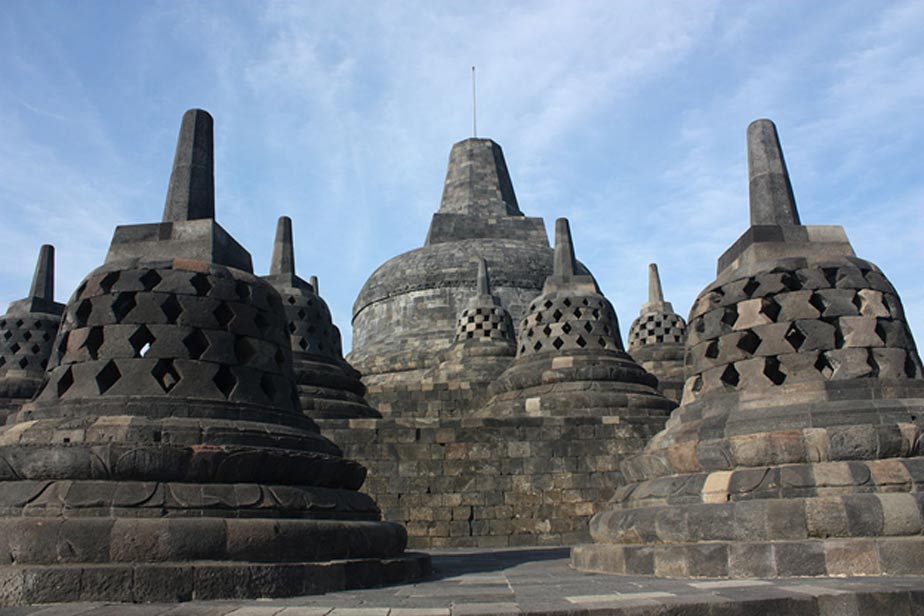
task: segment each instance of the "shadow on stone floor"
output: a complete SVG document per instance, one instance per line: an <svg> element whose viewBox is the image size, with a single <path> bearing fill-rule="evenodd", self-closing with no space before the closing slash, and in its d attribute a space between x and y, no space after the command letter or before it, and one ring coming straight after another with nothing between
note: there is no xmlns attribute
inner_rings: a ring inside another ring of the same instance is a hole
<svg viewBox="0 0 924 616"><path fill-rule="evenodd" d="M567 560L570 555L570 547L554 547L552 548L540 548L454 552L430 552L432 560L433 574L428 580L433 581L457 576L492 572L511 569L517 566L534 562L554 560Z"/></svg>

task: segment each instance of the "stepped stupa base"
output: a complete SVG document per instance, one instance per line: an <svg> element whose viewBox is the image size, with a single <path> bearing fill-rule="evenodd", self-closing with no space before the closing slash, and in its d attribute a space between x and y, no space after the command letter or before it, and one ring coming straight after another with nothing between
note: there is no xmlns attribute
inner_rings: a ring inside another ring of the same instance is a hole
<svg viewBox="0 0 924 616"><path fill-rule="evenodd" d="M314 562L294 562L274 563L252 562L191 561L154 563L73 564L9 566L0 567L0 605L23 605L83 601L110 601L144 603L221 599L275 598L317 594L416 581L431 575L430 557L422 553L405 553L391 558L361 558Z"/></svg>
<svg viewBox="0 0 924 616"><path fill-rule="evenodd" d="M924 575L924 537L835 538L797 541L708 541L686 544L635 545L615 544L591 544L576 546L571 553L571 567L584 572L634 576L651 576L669 578L771 578L849 576Z"/></svg>
<svg viewBox="0 0 924 616"><path fill-rule="evenodd" d="M297 596L417 580L430 574L429 555L403 553L407 534L401 525L388 522L327 519L284 519L192 517L145 518L90 517L57 518L27 517L3 520L0 533L0 605L82 601L125 601L140 602Z"/></svg>

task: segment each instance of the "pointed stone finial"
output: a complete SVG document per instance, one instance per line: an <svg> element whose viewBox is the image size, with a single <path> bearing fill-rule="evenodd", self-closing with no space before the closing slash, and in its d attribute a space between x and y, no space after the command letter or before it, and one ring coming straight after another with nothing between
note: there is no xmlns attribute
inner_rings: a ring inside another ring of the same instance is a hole
<svg viewBox="0 0 924 616"><path fill-rule="evenodd" d="M295 274L294 250L293 246L292 223L291 219L287 216L283 216L278 219L276 236L270 270L270 275Z"/></svg>
<svg viewBox="0 0 924 616"><path fill-rule="evenodd" d="M445 214L463 214L485 216L522 216L516 198L502 149L498 144L489 139L470 138L455 144L452 149L446 176L443 195L439 212Z"/></svg>
<svg viewBox="0 0 924 616"><path fill-rule="evenodd" d="M50 301L54 301L54 246L46 244L41 246L35 270L29 297L44 299Z"/></svg>
<svg viewBox="0 0 924 616"><path fill-rule="evenodd" d="M479 257L478 262L477 285L477 295L490 295L490 283L487 270L487 265L485 259Z"/></svg>
<svg viewBox="0 0 924 616"><path fill-rule="evenodd" d="M663 303L664 301L662 288L657 263L651 263L649 266L649 303L654 304Z"/></svg>
<svg viewBox="0 0 924 616"><path fill-rule="evenodd" d="M178 139L174 163L169 185L163 217L163 222L174 222L199 219L213 219L215 215L214 198L213 141L213 119L206 111L199 109L191 109L184 114Z"/></svg>
<svg viewBox="0 0 924 616"><path fill-rule="evenodd" d="M559 218L556 220L555 233L555 241L553 271L553 276L559 278L568 279L573 277L576 269L574 248L571 235L569 222L567 218Z"/></svg>
<svg viewBox="0 0 924 616"><path fill-rule="evenodd" d="M801 225L777 130L773 122L767 119L760 119L751 123L747 131L749 178L750 210L751 225Z"/></svg>
<svg viewBox="0 0 924 616"><path fill-rule="evenodd" d="M316 295L319 295L319 281L317 276L316 275L312 275L311 277L310 275L310 284L312 287Z"/></svg>

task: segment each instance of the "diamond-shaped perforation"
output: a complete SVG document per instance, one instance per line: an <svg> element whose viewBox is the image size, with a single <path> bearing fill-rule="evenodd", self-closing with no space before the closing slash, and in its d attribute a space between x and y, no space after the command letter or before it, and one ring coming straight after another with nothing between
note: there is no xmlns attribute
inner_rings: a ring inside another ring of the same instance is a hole
<svg viewBox="0 0 924 616"><path fill-rule="evenodd" d="M725 308L722 318L722 322L729 326L734 326L734 325L738 318L738 313L736 304Z"/></svg>
<svg viewBox="0 0 924 616"><path fill-rule="evenodd" d="M227 303L223 302L214 310L213 314L219 326L223 328L227 328L228 324L232 321L235 315L233 311Z"/></svg>
<svg viewBox="0 0 924 616"><path fill-rule="evenodd" d="M768 317L772 322L776 322L780 312L781 312L781 306L771 297L762 298L760 312Z"/></svg>
<svg viewBox="0 0 924 616"><path fill-rule="evenodd" d="M264 373L260 381L260 385L261 389L270 401L274 401L278 390L271 374L267 373Z"/></svg>
<svg viewBox="0 0 924 616"><path fill-rule="evenodd" d="M794 324L792 324L787 331L784 337L794 350L798 350L804 343L807 338L803 332Z"/></svg>
<svg viewBox="0 0 924 616"><path fill-rule="evenodd" d="M266 334L270 327L270 324L267 318L261 313L257 313L254 319L255 324L257 328L261 334Z"/></svg>
<svg viewBox="0 0 924 616"><path fill-rule="evenodd" d="M56 384L56 392L58 397L63 396L69 388L73 385L74 381L72 370L69 366L62 374Z"/></svg>
<svg viewBox="0 0 924 616"><path fill-rule="evenodd" d="M832 288L836 287L838 275L838 268L834 267L828 268L822 268L822 272L825 278L829 284Z"/></svg>
<svg viewBox="0 0 924 616"><path fill-rule="evenodd" d="M135 293L133 292L123 292L118 294L112 305L112 311L117 323L121 323L136 306Z"/></svg>
<svg viewBox="0 0 924 616"><path fill-rule="evenodd" d="M172 360L168 359L159 359L151 371L152 375L165 393L170 392L182 378L176 369Z"/></svg>
<svg viewBox="0 0 924 616"><path fill-rule="evenodd" d="M29 361L27 357L23 357L17 362L21 369L25 369L29 366Z"/></svg>
<svg viewBox="0 0 924 616"><path fill-rule="evenodd" d="M97 375L95 379L98 387L99 394L103 394L114 386L121 377L121 374L114 360L110 360Z"/></svg>
<svg viewBox="0 0 924 616"><path fill-rule="evenodd" d="M234 348L236 358L241 365L246 365L256 354L256 349L253 343L249 338L242 336L238 336L235 341Z"/></svg>
<svg viewBox="0 0 924 616"><path fill-rule="evenodd" d="M84 298L78 306L74 313L76 323L77 327L85 327L92 311L92 301Z"/></svg>
<svg viewBox="0 0 924 616"><path fill-rule="evenodd" d="M144 274L139 279L144 289L147 293L151 291L162 281L162 277L154 270L149 270Z"/></svg>
<svg viewBox="0 0 924 616"><path fill-rule="evenodd" d="M151 345L155 340L154 336L146 326L142 325L141 324L129 338L129 341L135 353L135 357L144 357Z"/></svg>
<svg viewBox="0 0 924 616"><path fill-rule="evenodd" d="M781 369L780 361L775 357L766 357L763 373L772 382L776 385L781 385L786 379L786 374Z"/></svg>
<svg viewBox="0 0 924 616"><path fill-rule="evenodd" d="M752 355L755 353L761 342L761 338L753 331L749 330L738 340L737 347L747 353Z"/></svg>
<svg viewBox="0 0 924 616"><path fill-rule="evenodd" d="M108 273L101 279L100 283L100 287L103 292L107 294L111 292L113 287L118 280L120 276L120 272L117 271Z"/></svg>
<svg viewBox="0 0 924 616"><path fill-rule="evenodd" d="M200 272L195 274L191 277L190 282L194 289L195 289L198 296L207 296L213 286L206 274Z"/></svg>
<svg viewBox="0 0 924 616"><path fill-rule="evenodd" d="M208 348L210 344L207 338L200 330L196 329L183 339L183 343L189 352L191 359L199 359L205 352Z"/></svg>
<svg viewBox="0 0 924 616"><path fill-rule="evenodd" d="M104 341L103 327L93 327L90 328L82 345L82 347L86 349L89 355L93 360L98 359L100 349Z"/></svg>
<svg viewBox="0 0 924 616"><path fill-rule="evenodd" d="M249 300L251 297L251 286L241 281L236 281L235 286L235 292L238 297L242 300Z"/></svg>
<svg viewBox="0 0 924 616"><path fill-rule="evenodd" d="M740 376L733 364L728 364L719 379L725 384L732 387L737 387L740 380Z"/></svg>
<svg viewBox="0 0 924 616"><path fill-rule="evenodd" d="M228 399L236 386L238 381L228 366L221 365L213 378L213 382L226 399Z"/></svg>
<svg viewBox="0 0 924 616"><path fill-rule="evenodd" d="M8 330L3 333L3 337L5 340L9 340L13 335L11 331Z"/></svg>
<svg viewBox="0 0 924 616"><path fill-rule="evenodd" d="M824 353L820 353L814 365L815 369L819 371L825 379L830 379L834 371L834 367Z"/></svg>
<svg viewBox="0 0 924 616"><path fill-rule="evenodd" d="M184 310L181 305L175 296L176 295L171 294L161 303L160 307L170 324L175 324L177 320Z"/></svg>

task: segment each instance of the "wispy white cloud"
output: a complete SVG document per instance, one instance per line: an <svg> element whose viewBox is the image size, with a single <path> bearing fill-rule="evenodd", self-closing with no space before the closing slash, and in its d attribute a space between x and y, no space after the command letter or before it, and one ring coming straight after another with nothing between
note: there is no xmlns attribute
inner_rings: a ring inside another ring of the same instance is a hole
<svg viewBox="0 0 924 616"><path fill-rule="evenodd" d="M627 325L646 296L645 263L660 261L666 291L680 312L713 277L716 258L748 224L744 127L757 116L777 119L805 221L844 224L859 253L880 264L903 293L915 329L924 332L922 286L914 270L920 258L922 182L915 169L922 138L922 31L924 8L919 2L863 3L617 2L591 0L565 3L550 0L526 3L436 3L158 2L90 14L90 7L54 5L73 24L44 34L42 8L1 6L0 78L9 86L0 97L0 196L6 208L24 212L23 221L0 228L0 238L17 256L0 267L0 294L9 300L22 294L38 242L55 241L62 259L61 286L72 286L101 260L115 223L152 221L159 215L179 116L186 107L203 106L216 116L218 218L252 252L258 272L266 269L277 215L294 216L299 268L304 275L318 274L339 325L348 339L351 304L365 278L388 257L423 244L430 215L438 206L449 146L469 134L471 123L469 66L479 66L479 133L503 144L522 208L528 215L571 217L579 256L592 268ZM114 19L104 30L95 22Z"/></svg>

